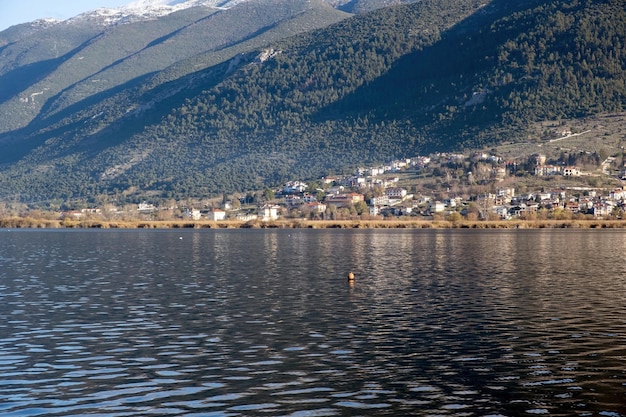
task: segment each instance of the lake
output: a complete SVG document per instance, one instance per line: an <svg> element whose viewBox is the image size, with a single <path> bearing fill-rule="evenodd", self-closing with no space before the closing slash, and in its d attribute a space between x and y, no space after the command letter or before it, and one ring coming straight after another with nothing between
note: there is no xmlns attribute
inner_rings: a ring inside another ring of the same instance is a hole
<svg viewBox="0 0 626 417"><path fill-rule="evenodd" d="M305 417L354 415L521 416L525 415L626 416L626 231L617 230L260 230L0 230L0 416L76 415L115 416L282 416ZM356 276L352 283L347 278L349 271Z"/></svg>

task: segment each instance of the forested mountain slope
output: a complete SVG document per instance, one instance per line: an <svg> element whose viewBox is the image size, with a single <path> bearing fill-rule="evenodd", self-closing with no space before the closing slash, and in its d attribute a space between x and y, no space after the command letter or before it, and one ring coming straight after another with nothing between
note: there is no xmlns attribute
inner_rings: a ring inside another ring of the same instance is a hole
<svg viewBox="0 0 626 417"><path fill-rule="evenodd" d="M111 91L135 82L141 83L145 77L167 69L176 64L179 71L172 78L222 62L241 52L301 32L328 25L348 16L317 0L310 2L303 0L260 0L247 2L225 10L202 7L189 8L157 19L140 20L129 24L110 25L96 17L79 19L59 24L42 24L38 27L23 25L23 35L17 39L14 31L12 39L7 34L6 45L0 48L0 82L3 86L0 96L0 111L6 116L0 126L0 133L25 126L35 118L44 119L97 94L109 95ZM185 62L190 59L195 59L192 65Z"/></svg>
<svg viewBox="0 0 626 417"><path fill-rule="evenodd" d="M315 177L347 167L429 152L492 144L524 137L529 122L624 111L626 93L625 54L626 18L623 4L616 0L492 1L424 0L417 3L393 6L345 19L325 3L264 28L264 33L277 33L259 49L259 36L229 46L225 40L210 51L195 53L153 73L136 74L114 88L86 93L88 83L64 87L26 127L9 129L0 140L0 197L36 201L48 199L94 199L123 193L134 198L201 197L223 192L243 191L290 179ZM279 36L302 27L300 23L325 20L338 22L327 27L291 37ZM133 70L123 62L114 62L123 74ZM155 46L171 41L161 37Z"/></svg>

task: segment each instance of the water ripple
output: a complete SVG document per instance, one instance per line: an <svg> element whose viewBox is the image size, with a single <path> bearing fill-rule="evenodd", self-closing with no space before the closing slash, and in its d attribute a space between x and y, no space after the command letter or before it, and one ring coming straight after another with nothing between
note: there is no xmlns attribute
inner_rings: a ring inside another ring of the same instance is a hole
<svg viewBox="0 0 626 417"><path fill-rule="evenodd" d="M51 231L15 233L0 243L0 412L3 416L74 415L127 416L143 415L202 416L274 415L300 417L351 415L578 415L626 416L626 317L622 301L626 298L625 233L534 232L392 231L258 231L188 231L184 240L177 239L182 231L123 232ZM352 287L344 281L347 267L358 276Z"/></svg>

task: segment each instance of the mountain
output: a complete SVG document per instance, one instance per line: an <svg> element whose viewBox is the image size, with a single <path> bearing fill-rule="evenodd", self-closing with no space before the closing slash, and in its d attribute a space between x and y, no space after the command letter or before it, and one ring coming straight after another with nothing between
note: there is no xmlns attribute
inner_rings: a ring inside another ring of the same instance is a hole
<svg viewBox="0 0 626 417"><path fill-rule="evenodd" d="M354 1L335 4L318 0L249 0L233 5L195 5L159 15L94 24L95 14L59 23L41 22L0 32L0 84L8 88L0 90L0 198L43 204L53 201L204 197L226 192L245 191L296 178L313 178L348 167L422 153L488 145L524 139L531 123L625 111L626 15L619 1L572 0L532 1L426 0L382 7L383 2ZM353 16L340 10L371 10Z"/></svg>
<svg viewBox="0 0 626 417"><path fill-rule="evenodd" d="M347 16L318 2L261 0L257 2L247 2L226 10L209 7L187 7L155 18L154 9L141 9L143 13L131 19L129 13L133 8L110 11L105 9L81 15L62 24L39 25L38 30L29 29L25 36L18 42L7 43L0 51L0 82L9 87L0 93L0 112L13 116L4 122L0 132L16 129L35 119L59 111L86 97L116 88L137 78L163 70L174 64L210 52L221 55L209 65L230 58L244 48L257 47L284 36L330 24Z"/></svg>

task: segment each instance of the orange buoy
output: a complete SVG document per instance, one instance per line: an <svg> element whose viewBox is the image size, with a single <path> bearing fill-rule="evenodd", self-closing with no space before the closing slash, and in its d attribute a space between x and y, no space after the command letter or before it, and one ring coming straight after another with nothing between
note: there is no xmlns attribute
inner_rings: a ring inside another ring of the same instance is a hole
<svg viewBox="0 0 626 417"><path fill-rule="evenodd" d="M349 272L348 274L348 278L350 281L354 280L355 276L353 272Z"/></svg>

